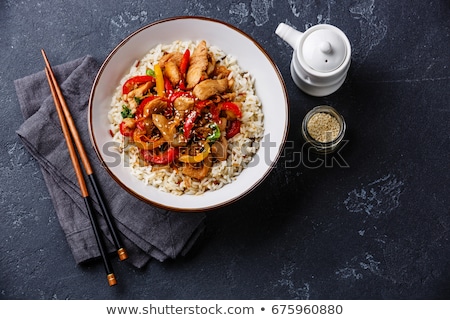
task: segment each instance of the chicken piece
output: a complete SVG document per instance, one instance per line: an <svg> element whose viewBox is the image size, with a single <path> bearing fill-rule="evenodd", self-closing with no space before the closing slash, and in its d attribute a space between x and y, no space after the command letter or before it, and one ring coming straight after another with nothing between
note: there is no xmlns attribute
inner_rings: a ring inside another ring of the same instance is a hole
<svg viewBox="0 0 450 320"><path fill-rule="evenodd" d="M145 93L149 90L155 85L154 82L150 81L148 82L147 82L134 89L127 94L127 99L130 99L135 97L139 98L143 97Z"/></svg>
<svg viewBox="0 0 450 320"><path fill-rule="evenodd" d="M208 175L210 170L212 166L212 156L210 153L203 161L199 167L195 166L191 164L186 164L182 169L182 173L192 178L196 179L200 181Z"/></svg>
<svg viewBox="0 0 450 320"><path fill-rule="evenodd" d="M229 101L234 101L236 98L236 93L234 92L229 92L221 95L217 95L211 99L214 103L218 104L222 102ZM230 88L230 86L228 83L228 87Z"/></svg>
<svg viewBox="0 0 450 320"><path fill-rule="evenodd" d="M228 79L225 78L223 79L216 80L212 79L208 79L201 82L195 86L193 90L193 94L200 100L205 100L214 95L224 93L228 88Z"/></svg>
<svg viewBox="0 0 450 320"><path fill-rule="evenodd" d="M177 132L174 138L172 142L171 140L171 145L174 147L183 147L187 146L187 140L182 132Z"/></svg>
<svg viewBox="0 0 450 320"><path fill-rule="evenodd" d="M216 79L220 79L227 78L228 80L228 86L229 88L233 88L234 84L234 77L230 77L231 71L224 66L216 66L212 78ZM223 99L228 99L226 98L225 98Z"/></svg>
<svg viewBox="0 0 450 320"><path fill-rule="evenodd" d="M175 52L171 53L164 54L160 59L158 63L161 67L163 71L164 76L169 79L172 85L174 86L178 85L181 79L180 65L183 55L179 52Z"/></svg>
<svg viewBox="0 0 450 320"><path fill-rule="evenodd" d="M184 119L184 117L185 113L193 108L195 103L194 99L190 97L181 96L176 99L175 100L173 104L177 112L177 117Z"/></svg>
<svg viewBox="0 0 450 320"><path fill-rule="evenodd" d="M224 66L219 65L215 67L214 71L213 76L218 79L227 78L231 72L230 70L229 70Z"/></svg>
<svg viewBox="0 0 450 320"><path fill-rule="evenodd" d="M163 56L159 61L159 65L163 68L165 66L166 62L170 61L175 63L178 67L181 63L181 59L182 61L183 54L179 52L171 52L173 53L168 53L164 55Z"/></svg>
<svg viewBox="0 0 450 320"><path fill-rule="evenodd" d="M137 106L137 102L135 98L142 98L145 94L148 91L154 86L154 82L146 82L135 89L131 91L127 94L123 95L123 100L127 101L130 109L133 113L136 112Z"/></svg>
<svg viewBox="0 0 450 320"><path fill-rule="evenodd" d="M229 92L231 93L227 93L221 96L222 100L227 101L231 101L235 100L236 96L236 92ZM229 88L230 87L230 83L228 83Z"/></svg>
<svg viewBox="0 0 450 320"><path fill-rule="evenodd" d="M208 67L208 50L206 46L206 43L203 39L199 44L194 50L190 58L188 70L186 76L187 85L187 89L191 89L195 87L201 80L206 74L206 71Z"/></svg>
<svg viewBox="0 0 450 320"><path fill-rule="evenodd" d="M170 60L171 61L166 62L164 66L164 69L163 73L166 78L168 78L171 83L174 87L180 83L181 77L181 73L179 68L174 62Z"/></svg>
<svg viewBox="0 0 450 320"><path fill-rule="evenodd" d="M226 160L228 155L227 152L228 143L226 138L222 135L218 141L214 142L214 143L211 147L211 153L214 158L220 161Z"/></svg>
<svg viewBox="0 0 450 320"><path fill-rule="evenodd" d="M137 111L138 103L134 98L130 98L129 100L125 94L124 101L127 101L128 103L128 108L129 108L131 113L133 114Z"/></svg>
<svg viewBox="0 0 450 320"><path fill-rule="evenodd" d="M209 78L212 75L216 68L216 63L214 54L211 52L209 52L208 57L208 66L206 72Z"/></svg>

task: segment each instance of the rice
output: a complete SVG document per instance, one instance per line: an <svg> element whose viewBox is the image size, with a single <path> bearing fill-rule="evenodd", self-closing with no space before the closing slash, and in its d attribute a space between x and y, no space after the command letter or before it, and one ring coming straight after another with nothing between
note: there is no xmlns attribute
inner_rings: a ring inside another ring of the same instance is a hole
<svg viewBox="0 0 450 320"><path fill-rule="evenodd" d="M215 46L209 46L209 51L213 53L219 65L223 65L231 71L230 77L234 77L234 91L237 95L243 97L241 110L242 114L240 133L228 140L228 158L223 161L216 161L209 173L203 180L197 181L168 166L162 167L143 164L139 156L139 149L127 140L119 131L119 126L123 119L121 113L123 104L122 95L122 87L126 80L137 75L145 75L147 68L153 69L154 66L165 53L174 51L183 52L188 48L192 52L199 42L192 41L186 42L178 41L168 44L161 44L155 47L139 61L135 63L121 80L112 99L111 106L108 116L114 141L119 145L117 149L121 154L123 163L130 168L131 174L144 183L160 190L178 195L186 194L199 195L207 191L217 190L228 184L233 182L248 165L259 148L264 132L264 117L261 103L255 91L254 80L249 73L241 69L236 58L227 54Z"/></svg>

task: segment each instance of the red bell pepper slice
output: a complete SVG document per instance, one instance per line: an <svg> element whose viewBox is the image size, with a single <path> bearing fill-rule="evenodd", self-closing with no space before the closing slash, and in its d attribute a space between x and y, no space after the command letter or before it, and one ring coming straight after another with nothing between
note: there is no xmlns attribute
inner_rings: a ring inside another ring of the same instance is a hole
<svg viewBox="0 0 450 320"><path fill-rule="evenodd" d="M144 118L140 117L142 118L137 119L135 123L137 129L148 134L150 134L153 127L153 123L151 119L152 118Z"/></svg>
<svg viewBox="0 0 450 320"><path fill-rule="evenodd" d="M181 60L180 67L180 72L184 75L186 74L190 59L190 53L189 49L186 49Z"/></svg>
<svg viewBox="0 0 450 320"><path fill-rule="evenodd" d="M238 105L232 102L226 102L222 103L222 110L231 111L236 117L240 118L242 117L242 113Z"/></svg>
<svg viewBox="0 0 450 320"><path fill-rule="evenodd" d="M214 104L210 106L210 111L212 118L213 121L217 123L221 123L220 116L221 109L220 105Z"/></svg>
<svg viewBox="0 0 450 320"><path fill-rule="evenodd" d="M129 79L125 82L122 88L122 92L123 94L127 94L138 86L144 83L149 82L154 82L155 80L155 78L151 76L146 75L144 76L136 76Z"/></svg>
<svg viewBox="0 0 450 320"><path fill-rule="evenodd" d="M130 119L131 118L126 118L121 122L119 126L119 130L122 135L127 137L131 137L132 136L134 132L135 126L134 120Z"/></svg>
<svg viewBox="0 0 450 320"><path fill-rule="evenodd" d="M203 101L199 101L195 104L195 108L198 110L200 110L206 107L206 106L210 106L213 105L213 101L209 100L201 100Z"/></svg>
<svg viewBox="0 0 450 320"><path fill-rule="evenodd" d="M189 97L194 99L194 97L192 93L190 92L181 91L177 91L173 93L168 98L170 103L173 104L174 101L178 98L182 96Z"/></svg>
<svg viewBox="0 0 450 320"><path fill-rule="evenodd" d="M160 152L159 152L155 150L145 150L141 149L141 153L144 159L145 160L153 164L165 165L173 162L177 157L179 153L179 149L171 146L167 150Z"/></svg>
<svg viewBox="0 0 450 320"><path fill-rule="evenodd" d="M170 81L167 77L163 77L164 79L164 87L166 95L167 96L169 95L174 92L173 87Z"/></svg>
<svg viewBox="0 0 450 320"><path fill-rule="evenodd" d="M182 90L186 90L186 86L185 81L186 74L188 67L190 59L190 53L189 49L186 49L181 60L180 67L181 79L179 85L180 89Z"/></svg>
<svg viewBox="0 0 450 320"><path fill-rule="evenodd" d="M188 139L194 126L198 113L196 110L193 110L186 116L185 121L183 128L184 136L187 140Z"/></svg>
<svg viewBox="0 0 450 320"><path fill-rule="evenodd" d="M227 128L226 133L226 138L229 139L230 139L240 132L240 130L241 122L238 120L233 120Z"/></svg>

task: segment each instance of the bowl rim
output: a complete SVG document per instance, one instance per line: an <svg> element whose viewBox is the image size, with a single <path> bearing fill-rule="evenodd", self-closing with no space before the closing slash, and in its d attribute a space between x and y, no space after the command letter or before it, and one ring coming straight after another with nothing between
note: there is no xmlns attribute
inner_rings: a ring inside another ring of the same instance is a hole
<svg viewBox="0 0 450 320"><path fill-rule="evenodd" d="M205 212L221 208L231 204L243 198L257 188L267 177L276 165L281 155L287 140L290 125L289 116L289 99L286 84L278 67L265 49L251 36L244 31L227 22L213 18L201 16L173 16L152 22L141 27L132 32L117 44L106 57L102 63L96 75L91 88L88 103L88 127L91 143L102 166L120 187L135 197L149 204L162 209L179 212ZM151 200L141 195L130 188L113 173L106 164L99 149L93 130L92 115L92 107L94 94L100 78L104 70L112 58L116 53L122 47L133 37L144 30L152 27L158 24L169 22L176 20L201 20L221 24L242 35L255 45L264 56L273 68L280 82L285 102L285 109L286 125L283 132L280 146L278 152L268 168L248 189L234 197L213 205L195 208L181 208L159 203Z"/></svg>

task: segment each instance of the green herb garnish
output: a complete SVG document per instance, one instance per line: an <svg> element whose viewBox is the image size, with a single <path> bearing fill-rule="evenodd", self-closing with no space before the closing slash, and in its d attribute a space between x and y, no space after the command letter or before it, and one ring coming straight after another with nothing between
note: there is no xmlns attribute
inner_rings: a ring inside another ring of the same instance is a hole
<svg viewBox="0 0 450 320"><path fill-rule="evenodd" d="M122 108L121 114L123 118L133 118L134 116L134 115L130 109L125 105L123 105Z"/></svg>

